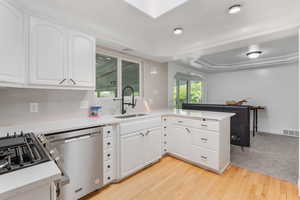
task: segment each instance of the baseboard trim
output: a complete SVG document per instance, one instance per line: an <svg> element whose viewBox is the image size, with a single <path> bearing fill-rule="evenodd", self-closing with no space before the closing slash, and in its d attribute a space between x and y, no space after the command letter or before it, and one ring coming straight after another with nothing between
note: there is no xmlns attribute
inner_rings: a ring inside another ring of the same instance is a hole
<svg viewBox="0 0 300 200"><path fill-rule="evenodd" d="M281 133L274 133L262 131L260 131L256 133L256 135L262 133L263 134L267 134L281 136L293 137L298 138L297 136L289 135L285 135ZM251 129L251 134L253 132Z"/></svg>

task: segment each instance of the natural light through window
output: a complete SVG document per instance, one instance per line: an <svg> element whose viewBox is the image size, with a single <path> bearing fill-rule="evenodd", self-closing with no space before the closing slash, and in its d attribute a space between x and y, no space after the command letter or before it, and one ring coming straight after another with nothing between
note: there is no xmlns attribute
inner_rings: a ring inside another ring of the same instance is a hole
<svg viewBox="0 0 300 200"><path fill-rule="evenodd" d="M187 2L189 0L123 0L125 1L134 7L140 10L145 13L154 18L156 18L173 9Z"/></svg>

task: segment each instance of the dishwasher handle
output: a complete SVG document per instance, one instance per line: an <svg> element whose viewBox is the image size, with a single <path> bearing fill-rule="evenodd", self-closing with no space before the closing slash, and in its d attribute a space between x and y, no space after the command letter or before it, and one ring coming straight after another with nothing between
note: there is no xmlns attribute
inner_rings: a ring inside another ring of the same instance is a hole
<svg viewBox="0 0 300 200"><path fill-rule="evenodd" d="M100 135L102 133L100 132L95 132L93 133L85 134L73 137L69 137L58 139L53 139L49 142L52 143L67 143L83 140L96 136Z"/></svg>
<svg viewBox="0 0 300 200"><path fill-rule="evenodd" d="M64 143L68 143L76 141L78 141L90 138L92 136L88 135L84 135L86 136L79 136L75 138L66 139L62 139L64 140Z"/></svg>

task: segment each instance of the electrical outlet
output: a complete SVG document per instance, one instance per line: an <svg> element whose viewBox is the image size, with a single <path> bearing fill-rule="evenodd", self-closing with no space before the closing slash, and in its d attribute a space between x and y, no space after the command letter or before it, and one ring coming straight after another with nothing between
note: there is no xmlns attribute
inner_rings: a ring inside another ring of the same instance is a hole
<svg viewBox="0 0 300 200"><path fill-rule="evenodd" d="M33 113L38 113L39 111L39 103L30 103L30 112Z"/></svg>

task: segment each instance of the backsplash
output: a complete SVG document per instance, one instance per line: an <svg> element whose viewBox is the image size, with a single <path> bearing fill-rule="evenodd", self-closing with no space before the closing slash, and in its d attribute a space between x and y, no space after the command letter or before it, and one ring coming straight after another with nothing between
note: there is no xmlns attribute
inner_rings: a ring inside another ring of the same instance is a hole
<svg viewBox="0 0 300 200"><path fill-rule="evenodd" d="M65 119L70 118L74 118L81 117L87 114L88 109L80 109L80 103L85 100L89 100L90 96L91 96L90 92L84 91L51 90L29 89L25 89L5 88L0 90L0 126L9 126L17 124L23 124L33 122L37 122L49 120ZM39 111L36 113L30 113L30 103L38 103L38 107Z"/></svg>
<svg viewBox="0 0 300 200"><path fill-rule="evenodd" d="M19 124L23 124L37 122L51 121L75 118L82 118L88 116L88 108L90 105L98 105L102 106L101 114L120 114L120 100L113 101L112 99L97 99L93 91L81 91L59 90L24 89L8 88L2 88L0 91L0 126L11 126ZM145 107L143 106L144 100L138 98L136 109L127 108L128 112L134 112L132 111L140 112L145 111ZM38 112L34 113L30 111L30 103L38 103ZM87 102L88 107L82 107Z"/></svg>

